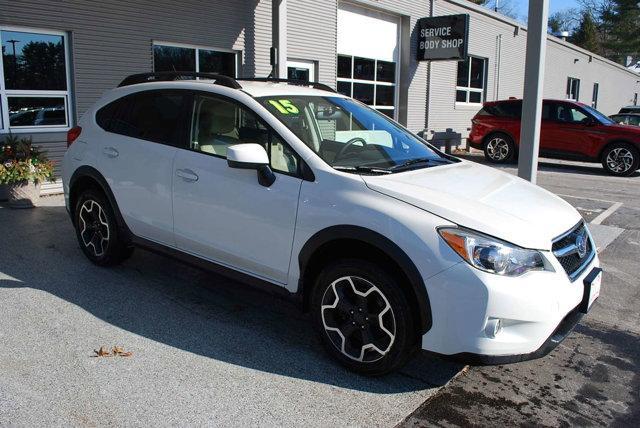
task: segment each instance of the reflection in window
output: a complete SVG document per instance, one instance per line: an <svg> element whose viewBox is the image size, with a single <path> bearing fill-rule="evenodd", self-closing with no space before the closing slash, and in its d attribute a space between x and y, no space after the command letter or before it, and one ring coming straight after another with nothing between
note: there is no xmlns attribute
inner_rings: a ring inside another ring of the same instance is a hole
<svg viewBox="0 0 640 428"><path fill-rule="evenodd" d="M196 71L195 60L195 50L188 48L169 46L156 45L153 47L154 61L154 69L156 72L171 71L189 71L194 72Z"/></svg>
<svg viewBox="0 0 640 428"><path fill-rule="evenodd" d="M339 81L337 83L337 92L350 97L352 96L351 87L351 82Z"/></svg>
<svg viewBox="0 0 640 428"><path fill-rule="evenodd" d="M64 102L64 97L20 97L8 96L9 118L9 123L11 127L26 126L40 126L63 125L67 124L66 114Z"/></svg>
<svg viewBox="0 0 640 428"><path fill-rule="evenodd" d="M55 126L63 127L69 125L67 102L68 102L68 72L66 64L66 47L67 37L62 33L38 33L26 31L15 31L1 30L0 41L2 48L2 55L0 63L4 77L0 85L0 104L6 103L8 109L1 112L0 128Z"/></svg>
<svg viewBox="0 0 640 428"><path fill-rule="evenodd" d="M579 100L579 98L580 80L576 78L569 77L567 80L567 91L566 95L567 99L577 101Z"/></svg>
<svg viewBox="0 0 640 428"><path fill-rule="evenodd" d="M353 98L354 98L368 105L374 105L374 85L370 84L358 83L353 83Z"/></svg>
<svg viewBox="0 0 640 428"><path fill-rule="evenodd" d="M153 48L154 64L154 71L158 72L169 71L175 71L204 72L222 74L232 77L236 77L236 53L222 52L213 50L181 46L154 44Z"/></svg>
<svg viewBox="0 0 640 428"><path fill-rule="evenodd" d="M375 76L375 60L363 58L355 57L354 60L354 65L353 78L361 80L374 80Z"/></svg>
<svg viewBox="0 0 640 428"><path fill-rule="evenodd" d="M396 77L396 62L343 55L338 55L337 60L338 65L337 76L337 92L356 99L383 112L390 117L395 117Z"/></svg>
<svg viewBox="0 0 640 428"><path fill-rule="evenodd" d="M338 62L337 77L348 78L352 78L352 57L350 56L338 55Z"/></svg>
<svg viewBox="0 0 640 428"><path fill-rule="evenodd" d="M232 53L215 51L211 50L198 49L199 63L199 72L208 72L221 74L232 77L235 77L236 55Z"/></svg>
<svg viewBox="0 0 640 428"><path fill-rule="evenodd" d="M289 66L287 69L287 78L291 80L298 80L306 82L309 82L309 69L300 67L293 67Z"/></svg>
<svg viewBox="0 0 640 428"><path fill-rule="evenodd" d="M488 59L469 56L465 61L458 62L456 84L456 102L463 103L479 104L483 102L485 96L486 74Z"/></svg>
<svg viewBox="0 0 640 428"><path fill-rule="evenodd" d="M64 41L64 36L11 31L1 31L2 44L3 68L5 79L5 89L12 90L66 90L66 75Z"/></svg>

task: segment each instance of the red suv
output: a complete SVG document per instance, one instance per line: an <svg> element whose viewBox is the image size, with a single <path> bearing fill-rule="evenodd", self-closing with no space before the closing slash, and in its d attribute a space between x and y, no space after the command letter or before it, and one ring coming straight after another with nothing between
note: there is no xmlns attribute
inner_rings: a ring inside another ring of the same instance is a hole
<svg viewBox="0 0 640 428"><path fill-rule="evenodd" d="M595 109L581 103L564 100L543 100L540 146L540 155L544 157L592 162L601 162L606 171L613 175L628 176L640 168L640 128L618 124ZM516 158L519 144L522 101L514 99L484 103L483 107L472 120L472 126L468 141L470 146L484 151L486 159L495 163L506 163Z"/></svg>

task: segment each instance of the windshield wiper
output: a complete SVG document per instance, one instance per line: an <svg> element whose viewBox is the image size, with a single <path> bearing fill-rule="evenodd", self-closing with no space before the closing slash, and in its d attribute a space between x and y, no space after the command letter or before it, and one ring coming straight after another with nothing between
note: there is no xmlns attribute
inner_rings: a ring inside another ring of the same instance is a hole
<svg viewBox="0 0 640 428"><path fill-rule="evenodd" d="M391 171L396 171L398 170L407 168L417 164L426 163L430 163L434 160L433 159L427 158L415 158L406 161L400 164L398 164L390 168Z"/></svg>
<svg viewBox="0 0 640 428"><path fill-rule="evenodd" d="M389 174L393 172L388 169L376 168L364 166L358 165L360 166L333 166L333 168L339 171L350 172L372 173L375 174Z"/></svg>

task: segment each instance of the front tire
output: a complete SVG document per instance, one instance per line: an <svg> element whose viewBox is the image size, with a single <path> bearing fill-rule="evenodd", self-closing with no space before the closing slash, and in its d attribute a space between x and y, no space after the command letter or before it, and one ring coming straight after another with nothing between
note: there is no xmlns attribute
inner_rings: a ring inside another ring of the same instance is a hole
<svg viewBox="0 0 640 428"><path fill-rule="evenodd" d="M515 145L512 139L508 135L501 133L495 133L488 136L485 141L484 150L485 157L489 162L499 164L507 163L511 161L515 158Z"/></svg>
<svg viewBox="0 0 640 428"><path fill-rule="evenodd" d="M103 194L95 189L86 189L78 197L74 212L75 216L74 221L78 242L85 256L93 263L100 266L110 266L115 265L130 257L134 249L122 239L121 233L116 223L113 209Z"/></svg>
<svg viewBox="0 0 640 428"><path fill-rule="evenodd" d="M640 166L640 155L637 149L631 145L626 143L614 143L605 148L602 154L602 164L604 168L609 174L617 176L629 176L635 172Z"/></svg>
<svg viewBox="0 0 640 428"><path fill-rule="evenodd" d="M406 362L415 349L415 332L411 310L397 278L370 262L354 259L345 259L330 264L320 274L315 284L312 305L314 324L328 353L349 369L362 374L373 376L383 375L399 368Z"/></svg>

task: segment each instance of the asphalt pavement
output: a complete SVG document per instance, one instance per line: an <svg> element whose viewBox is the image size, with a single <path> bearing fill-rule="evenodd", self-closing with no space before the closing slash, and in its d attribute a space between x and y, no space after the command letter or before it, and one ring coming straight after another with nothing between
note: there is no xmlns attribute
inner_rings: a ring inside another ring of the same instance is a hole
<svg viewBox="0 0 640 428"><path fill-rule="evenodd" d="M374 379L358 376L341 368L323 352L308 320L289 302L156 254L139 250L123 265L106 270L87 262L79 249L60 196L45 198L43 207L22 211L0 208L0 425L227 425L306 426L545 425L637 425L640 415L640 333L639 296L640 258L640 174L630 178L608 177L597 166L542 162L538 183L569 200L590 221L605 270L602 295L595 307L561 346L544 359L506 366L466 367L419 352L400 373ZM120 346L133 353L130 357L94 357L98 347ZM516 170L509 165L502 169L512 173Z"/></svg>
<svg viewBox="0 0 640 428"><path fill-rule="evenodd" d="M0 426L103 425L339 426L393 426L402 420L461 370L462 366L420 353L398 373L382 378L364 378L342 368L325 354L308 320L289 302L150 252L137 250L132 258L117 268L94 267L81 253L60 196L43 199L44 206L31 210L0 209ZM116 346L134 354L129 357L95 357L94 350Z"/></svg>

